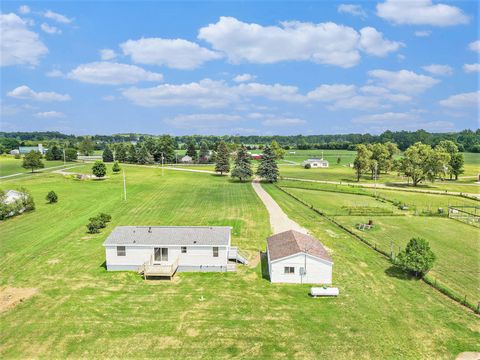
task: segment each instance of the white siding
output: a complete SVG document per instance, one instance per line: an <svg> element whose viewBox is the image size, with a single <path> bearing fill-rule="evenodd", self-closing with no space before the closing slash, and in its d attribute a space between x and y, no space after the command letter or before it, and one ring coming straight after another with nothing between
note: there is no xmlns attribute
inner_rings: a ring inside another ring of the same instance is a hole
<svg viewBox="0 0 480 360"><path fill-rule="evenodd" d="M168 248L168 262L173 263L178 257L179 261L179 266L226 266L228 261L227 256L228 255L227 246L219 247L218 257L213 257L213 247L205 246L187 246L187 253L181 253L181 246L163 246ZM106 266L139 266L150 260L154 253L155 246L142 246L138 245L132 246L126 245L126 256L117 256L117 246L106 246Z"/></svg>
<svg viewBox="0 0 480 360"><path fill-rule="evenodd" d="M333 265L311 256L302 254L297 254L290 257L288 257L271 262L269 258L270 281L276 283L296 283L319 284L332 284L332 267ZM284 274L284 267L294 267L295 271L294 274ZM300 274L300 267L306 268L306 274L302 277Z"/></svg>

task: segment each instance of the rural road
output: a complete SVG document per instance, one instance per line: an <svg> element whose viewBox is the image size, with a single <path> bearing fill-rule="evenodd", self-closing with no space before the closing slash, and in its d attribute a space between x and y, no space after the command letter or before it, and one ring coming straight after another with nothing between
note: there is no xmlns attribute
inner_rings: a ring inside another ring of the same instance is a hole
<svg viewBox="0 0 480 360"><path fill-rule="evenodd" d="M392 186L385 185L380 183L376 185L377 189L388 189L400 191L421 192L433 194L444 194L448 193L450 195L460 195L462 194L478 198L480 199L480 194L476 193L455 192L451 191L430 190L414 189L399 188ZM375 187L375 185L370 183L358 183L344 182L321 180L317 180L297 178L285 177L284 176L283 180L291 180L304 182L308 182L328 184L340 185L360 187L373 188ZM474 184L461 184L464 185L476 185Z"/></svg>
<svg viewBox="0 0 480 360"><path fill-rule="evenodd" d="M262 187L258 179L254 179L252 183L253 188L259 197L265 205L269 214L271 227L274 233L278 233L290 230L294 230L308 235L308 231L297 223L292 220L287 216L276 202Z"/></svg>

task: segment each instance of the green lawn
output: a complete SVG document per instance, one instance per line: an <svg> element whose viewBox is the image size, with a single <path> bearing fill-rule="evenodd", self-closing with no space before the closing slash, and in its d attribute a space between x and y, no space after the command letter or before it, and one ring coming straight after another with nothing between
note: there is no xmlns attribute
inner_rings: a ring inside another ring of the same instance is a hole
<svg viewBox="0 0 480 360"><path fill-rule="evenodd" d="M272 284L262 277L262 267L252 260L252 267L238 266L238 273L180 273L171 281L145 281L134 272L107 272L103 266L104 250L101 244L115 225L233 225L233 243L249 251L253 260L257 249L265 247L265 238L269 233L268 214L249 183L234 183L227 177L167 170L162 177L160 169L127 167L128 202L122 201L122 176L110 174L105 181L80 181L48 173L0 182L2 187L27 187L35 198L38 209L0 223L0 286L38 289L37 295L6 312L0 314L0 358L150 358L279 358L316 359L323 356L337 359L418 358L449 359L464 351L479 351L480 324L476 316L423 283L404 279L391 269L389 262L297 202L270 186L265 187L292 218L310 229L333 251L335 284L340 288L341 296L334 299L313 299L307 296L308 286ZM89 218L101 211L112 214L112 223L98 235L87 235L85 225ZM56 190L60 203L48 206L43 200L48 190ZM89 165L74 171L87 173Z"/></svg>
<svg viewBox="0 0 480 360"><path fill-rule="evenodd" d="M389 253L391 244L394 253L398 253L399 246L403 249L412 237L419 236L428 240L437 256L436 262L431 275L461 295L465 295L475 303L480 301L480 241L477 228L451 219L446 218L419 216L411 216L412 212L402 212L391 204L381 202L369 196L303 189L285 187L289 192L330 216L334 217L336 221L358 234L383 251ZM380 195L394 196L407 202L409 206L421 210L427 210L427 204L431 205L433 212L439 207L448 208L447 202L458 200L457 204L468 203L478 206L479 202L452 196L415 194L395 191L385 191ZM375 227L371 230L363 231L356 228L357 224L366 223L372 219ZM391 216L382 216L388 213L388 208Z"/></svg>
<svg viewBox="0 0 480 360"><path fill-rule="evenodd" d="M31 172L31 170L22 167L23 159L16 159L12 156L8 155L0 155L0 176L4 176L18 173L22 173ZM46 168L56 166L63 165L63 161L50 161L42 160Z"/></svg>

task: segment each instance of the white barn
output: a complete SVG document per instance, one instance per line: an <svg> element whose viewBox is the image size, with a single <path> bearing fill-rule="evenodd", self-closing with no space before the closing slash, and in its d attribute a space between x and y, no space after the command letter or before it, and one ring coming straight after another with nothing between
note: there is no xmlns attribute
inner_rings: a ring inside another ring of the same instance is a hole
<svg viewBox="0 0 480 360"><path fill-rule="evenodd" d="M238 261L245 264L247 260L236 247L231 247L231 227L221 226L212 227L204 226L119 226L114 229L103 244L106 252L106 266L108 271L123 270L139 270L148 265L152 271L157 273L152 275L163 276L160 270L168 270L164 276L171 276L178 271L204 271L208 272L234 270L235 264L229 264L229 260Z"/></svg>
<svg viewBox="0 0 480 360"><path fill-rule="evenodd" d="M322 159L318 159L312 158L313 159L308 159L303 162L302 165L305 166L308 164L312 167L310 168L328 168L329 166L329 162L326 160Z"/></svg>
<svg viewBox="0 0 480 360"><path fill-rule="evenodd" d="M270 281L274 283L292 283L315 284L332 284L332 274L333 262L327 251L319 241L313 237L293 230L289 230L269 237L267 240L267 252Z"/></svg>
<svg viewBox="0 0 480 360"><path fill-rule="evenodd" d="M182 163L191 163L193 162L193 158L187 155L186 155L182 157L181 160Z"/></svg>

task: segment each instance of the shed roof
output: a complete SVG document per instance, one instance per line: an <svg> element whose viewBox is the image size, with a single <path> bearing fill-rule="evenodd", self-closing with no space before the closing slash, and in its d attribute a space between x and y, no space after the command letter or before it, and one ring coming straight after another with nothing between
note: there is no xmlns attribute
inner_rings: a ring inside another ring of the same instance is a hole
<svg viewBox="0 0 480 360"><path fill-rule="evenodd" d="M309 235L293 230L290 230L270 236L267 240L269 255L271 261L283 258L299 253L306 253L327 261L332 262L332 260L327 251L317 239Z"/></svg>
<svg viewBox="0 0 480 360"><path fill-rule="evenodd" d="M321 162L328 163L328 161L323 159L310 158L310 159L305 160L305 162Z"/></svg>
<svg viewBox="0 0 480 360"><path fill-rule="evenodd" d="M110 234L103 244L104 246L109 245L170 245L191 246L200 245L222 246L229 245L231 227L223 226L214 226L210 227L206 226L118 226Z"/></svg>

